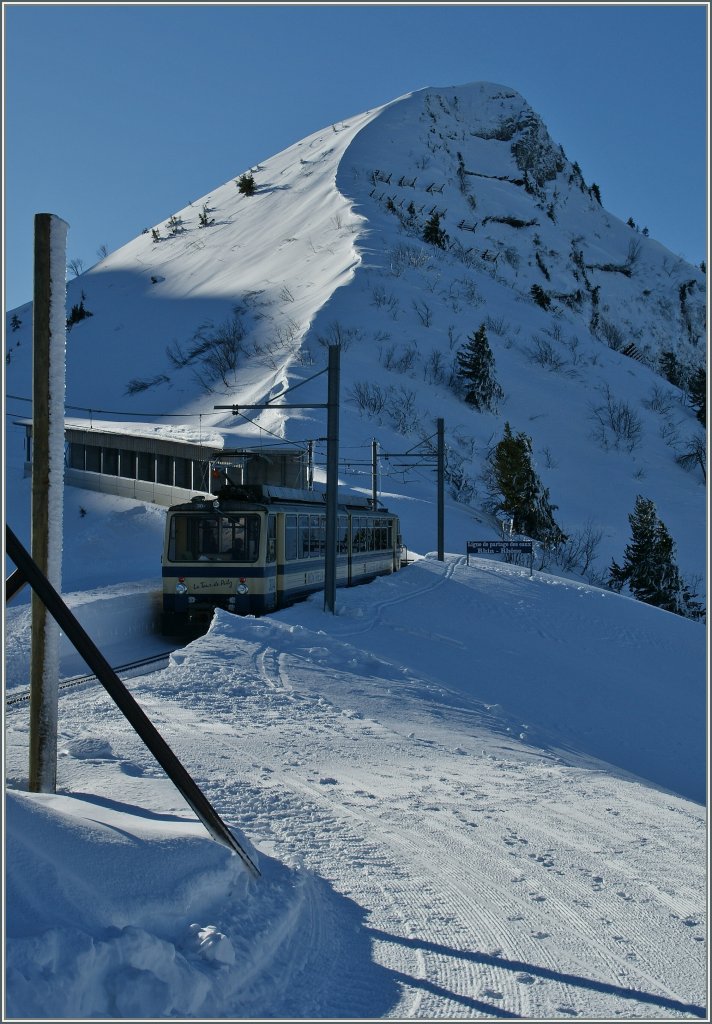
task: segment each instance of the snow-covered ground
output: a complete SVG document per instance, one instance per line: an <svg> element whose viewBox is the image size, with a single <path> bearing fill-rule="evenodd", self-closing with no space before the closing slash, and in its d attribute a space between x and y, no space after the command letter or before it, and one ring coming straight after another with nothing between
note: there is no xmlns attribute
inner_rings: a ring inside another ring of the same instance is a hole
<svg viewBox="0 0 712 1024"><path fill-rule="evenodd" d="M337 596L337 616L324 615L321 596L262 620L217 614L209 634L179 649L156 635L164 508L69 487L64 495L63 595L96 642L116 666L173 647L167 667L128 678L127 685L220 814L260 861L261 879L248 879L238 859L213 842L97 683L61 692L57 796L27 793L28 708L21 700L6 707L6 1011L11 1018L419 1018L486 1017L636 1019L706 1016L706 627L590 585L574 569L543 572L465 556L465 540L498 536L479 474L506 421L532 436L536 467L567 531L601 531L593 578L622 556L636 494L652 498L674 539L685 576L705 572L705 492L700 473L685 473L674 457L700 428L681 390L591 332L594 293L609 324L653 353L670 343L684 360L700 354L692 340L702 306L702 274L606 212L581 186L569 162L531 196L519 183L506 134L520 116L541 159L557 159L557 149L517 93L480 83L455 92L428 90L327 128L255 168L257 195L245 198L231 181L180 211L186 230L154 244L148 231L69 284L69 307L84 299L92 317L75 323L68 338L67 397L72 419L84 412L87 430L102 417L116 428L234 445L319 438L325 430L321 412L261 412L246 420L213 410L215 403L257 402L320 371L328 341L342 340L341 483L370 494L370 441L378 437L380 497L398 515L413 564L394 576ZM8 431L6 519L23 542L29 543L29 481L22 477L22 428L11 425L29 393L31 309L19 308L20 327L7 324ZM446 385L455 350L485 319L505 398L497 413L475 414ZM194 376L203 364L169 359L235 316L247 330L233 384L204 390ZM497 264L428 246L388 208L388 175L397 202L448 206L446 228L465 245L499 254ZM437 506L433 465L404 468L398 455L432 436L436 416L445 418L450 484L446 498L444 563L434 558ZM19 696L28 684L30 621L26 593L6 609L4 649L8 696ZM593 438L592 410L607 392L631 407L643 433L632 451ZM532 282L569 296L588 275L591 294L547 314L530 299ZM65 641L59 654L63 678L85 671ZM324 401L323 377L299 391L303 401ZM600 266L625 264L631 241L638 244L630 276ZM385 399L379 412L358 402L365 388ZM217 223L201 231L196 222L204 202ZM537 218L536 233L502 220Z"/></svg>
<svg viewBox="0 0 712 1024"><path fill-rule="evenodd" d="M173 654L166 670L127 681L134 695L231 828L257 851L262 878L250 881L238 858L212 842L98 684L60 697L58 796L27 794L27 705L7 710L7 1010L11 1017L499 1017L636 1019L704 1017L706 976L705 841L705 634L703 626L592 587L492 561L449 554L443 563L428 555L392 577L338 595L337 616L324 614L320 597L262 620L218 614L208 634ZM113 605L127 620L141 586L106 595L107 615L93 618L94 637L111 630ZM25 611L8 612L8 638L22 631Z"/></svg>

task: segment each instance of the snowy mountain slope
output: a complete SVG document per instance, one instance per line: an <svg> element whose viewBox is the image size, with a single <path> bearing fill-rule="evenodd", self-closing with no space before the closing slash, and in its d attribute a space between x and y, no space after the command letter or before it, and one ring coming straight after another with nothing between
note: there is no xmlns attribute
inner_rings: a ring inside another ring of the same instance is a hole
<svg viewBox="0 0 712 1024"><path fill-rule="evenodd" d="M245 420L214 412L213 405L262 400L325 366L325 344L342 343L342 424L343 484L362 487L344 463L363 461L374 434L385 452L401 451L434 431L435 417L444 416L452 497L465 502L465 514L448 519L446 546L459 551L474 527L491 535L493 523L475 527L485 498L479 478L487 453L500 436L505 420L532 437L537 470L559 510L557 519L568 533L601 532L594 578L623 550L637 493L652 499L677 544L680 569L691 578L704 573L704 490L701 471L685 472L674 459L701 430L681 392L655 372L661 351L671 349L684 366L704 360L704 274L608 213L523 98L504 86L479 83L456 88L421 90L311 136L253 169L256 195L241 195L235 178L177 211L174 236L163 221L144 233L68 284L68 310L81 304L92 315L73 324L68 340L67 402L131 424L143 419L158 431L209 432L235 442L268 438ZM496 413L475 414L448 387L456 351L484 321L505 396ZM8 329L7 392L25 398L29 393L31 309L13 312L21 326ZM319 413L270 411L251 417L268 430L294 441L324 435ZM406 479L385 459L381 465L383 490L431 500L431 488L415 473ZM225 338L234 358L223 374L206 364L206 348L218 336ZM448 249L422 242L422 227L433 209L442 213ZM404 506L394 497L410 546L421 551L433 546ZM609 422L620 411L630 414L638 437L620 437ZM302 389L303 401L323 400L323 378ZM532 285L541 287L551 303L546 311L532 299ZM631 342L649 366L620 353ZM157 415L184 413L184 423Z"/></svg>
<svg viewBox="0 0 712 1024"><path fill-rule="evenodd" d="M58 797L24 793L28 712L19 704L6 713L8 804L8 1010L30 1018L87 1016L425 1019L456 1017L704 1019L706 970L704 767L704 627L597 588L479 559L421 559L399 574L340 594L338 616L325 616L318 598L261 620L218 614L208 634L172 656L167 670L128 681L131 690L223 816L256 847L263 878L249 885L236 862L201 834L188 809L98 685L61 698ZM124 615L138 614L137 587L126 587ZM99 644L111 636L111 615L93 623ZM37 903L50 879L57 896ZM123 604L117 589L104 602ZM11 612L11 632L24 616Z"/></svg>
<svg viewBox="0 0 712 1024"><path fill-rule="evenodd" d="M615 351L623 335L650 361L667 346L689 364L704 358L702 274L606 212L521 97L500 85L422 91L325 129L254 168L257 194L245 197L231 180L176 212L185 229L169 237L165 219L105 260L69 283L68 305L89 311L68 334L67 400L71 419L231 444L324 437L319 411L249 414L255 423L214 412L213 405L260 400L322 369L328 342L342 342L341 482L370 493L370 439L379 438L381 498L400 514L410 553L433 550L436 518L433 466L404 469L398 454L433 434L435 417L445 417L451 489L446 504L446 561L423 558L392 578L337 595L337 616L324 616L320 597L262 621L217 615L209 634L173 654L168 669L128 684L224 818L257 847L264 878L253 886L201 832L184 804L98 686L66 693L60 706L59 796L27 794L27 705L6 711L8 1008L25 1017L447 1017L460 1016L700 1018L705 1011L705 627L569 578L461 556L466 538L495 534L479 473L506 420L532 436L537 466L565 528L603 531L594 574L622 553L636 493L652 497L676 541L684 573L703 572L705 497L701 479L677 466L673 456L699 428L681 393L646 365ZM157 648L149 629L158 595L163 508L67 487L65 494L63 585L71 605L112 660ZM475 414L446 385L455 350L485 321L505 396L497 413ZM7 316L6 388L9 395L30 395L31 311L27 305ZM607 390L639 416L642 436L631 452L596 440L594 411ZM22 478L21 430L12 429L7 449L7 521L27 541L30 481ZM22 597L5 618L8 687L26 687L29 616ZM236 344L237 369L212 377L203 346L220 333ZM444 211L447 250L422 242L422 224L433 206ZM323 376L297 391L307 401L324 401ZM548 312L530 298L535 282L553 296ZM39 880L50 878L58 898L38 902ZM65 649L62 673L82 671Z"/></svg>
<svg viewBox="0 0 712 1024"><path fill-rule="evenodd" d="M147 424L141 429L250 442L272 439L244 419L214 412L213 405L260 401L324 367L327 343L342 343L342 456L344 485L371 486L345 464L367 460L373 435L386 453L401 451L433 433L435 417L445 417L451 497L464 504L449 510L445 546L460 551L473 530L490 537L496 526L481 512L485 496L479 476L506 420L532 437L537 471L558 508L557 519L568 533L601 533L593 579L599 577L629 539L628 516L639 493L652 499L678 546L679 567L690 579L704 574L704 488L700 468L688 474L674 460L701 430L681 391L655 373L661 351L671 349L684 366L704 362L704 274L608 213L523 98L504 86L476 83L458 88L422 90L317 133L254 168L256 195L241 195L236 178L176 211L176 235L162 221L127 245L68 283L68 310L82 305L91 315L74 323L68 337L67 399L70 416ZM476 414L448 386L456 351L484 321L505 397L496 413ZM424 469L408 474L384 458L380 466L383 491L419 500L388 499L403 516L406 540L415 551L433 548L432 514L424 534L421 502L433 503L431 476ZM8 313L6 392L27 398L31 358L31 307ZM265 429L296 442L324 434L320 413L268 411L251 417ZM443 213L448 249L422 242L423 226L432 209ZM233 361L222 374L206 362L206 351L217 336L226 341ZM618 437L607 421L620 410L631 415L638 438ZM302 390L303 401L324 401L322 377ZM550 297L547 311L531 298L536 284ZM620 353L631 342L649 366Z"/></svg>
<svg viewBox="0 0 712 1024"><path fill-rule="evenodd" d="M171 411L189 406L201 389L189 378L187 388L183 381L143 398L137 392L126 401L126 388L131 375L160 376L169 366L165 349L172 344L186 345L197 330L230 317L236 304L250 308L250 340L253 345L265 344L280 330L287 311L303 332L333 286L346 279L356 258L351 235L346 233L338 250L333 243L316 261L312 243L333 235L330 220L349 217L348 204L333 186L334 167L352 135L368 116L364 114L351 128L345 126L309 137L268 162L259 174L257 194L249 199L240 194L234 179L170 215L183 223L173 235L161 222L155 226L162 240L155 243L149 230L68 284L68 310L85 296L85 307L92 317L77 324L69 337L67 402L82 405L96 401L136 411L158 405ZM30 305L16 311L24 326L9 339L15 346L30 334ZM27 370L14 367L28 355L25 345L21 353L13 350L8 383ZM206 204L214 224L201 230L198 217ZM287 289L291 292L289 302L279 296ZM306 270L305 277L295 273L295 266Z"/></svg>

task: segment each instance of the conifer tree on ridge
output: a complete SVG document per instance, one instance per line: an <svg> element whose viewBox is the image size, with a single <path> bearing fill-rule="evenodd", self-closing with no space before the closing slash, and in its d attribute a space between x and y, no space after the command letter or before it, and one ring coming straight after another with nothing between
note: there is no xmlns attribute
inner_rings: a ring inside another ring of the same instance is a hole
<svg viewBox="0 0 712 1024"><path fill-rule="evenodd" d="M502 440L496 446L490 458L489 484L493 499L492 510L504 512L512 517L514 531L540 541L550 547L555 547L565 542L566 536L554 520L553 513L557 506L551 504L548 489L543 488L532 464L532 447L531 438L521 432L515 436L506 421Z"/></svg>
<svg viewBox="0 0 712 1024"><path fill-rule="evenodd" d="M658 518L654 501L637 495L634 511L628 516L631 529L631 542L625 547L623 565L618 565L614 558L609 571L609 586L619 593L625 584L636 599L674 613L696 619L704 614L700 604L685 583L674 560L675 548L674 542L663 522Z"/></svg>
<svg viewBox="0 0 712 1024"><path fill-rule="evenodd" d="M493 354L487 338L485 326L483 323L457 354L458 378L464 389L464 398L467 403L473 406L479 411L496 411L498 401L502 399L504 394L494 375L495 366Z"/></svg>

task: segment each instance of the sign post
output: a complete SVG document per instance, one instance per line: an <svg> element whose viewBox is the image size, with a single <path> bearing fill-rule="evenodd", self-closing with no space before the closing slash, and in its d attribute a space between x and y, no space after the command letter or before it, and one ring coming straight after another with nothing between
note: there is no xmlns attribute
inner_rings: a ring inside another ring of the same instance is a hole
<svg viewBox="0 0 712 1024"><path fill-rule="evenodd" d="M466 550L467 552L467 562L468 566L470 554L481 554L490 555L514 552L528 553L530 556L530 577L533 576L533 542L530 540L512 541L502 540L495 540L493 541L468 541Z"/></svg>

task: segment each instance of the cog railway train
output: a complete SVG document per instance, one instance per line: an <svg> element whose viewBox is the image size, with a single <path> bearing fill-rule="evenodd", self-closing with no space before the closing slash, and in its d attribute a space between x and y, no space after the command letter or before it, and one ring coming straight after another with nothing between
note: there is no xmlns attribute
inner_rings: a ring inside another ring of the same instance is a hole
<svg viewBox="0 0 712 1024"><path fill-rule="evenodd" d="M168 508L162 562L163 590L163 631L167 636L189 633L207 627L216 606L238 614L260 615L284 607L324 588L325 566L326 508L323 493L257 484L243 485L228 484L215 495L194 497L191 501ZM350 497L338 505L336 587L353 586L401 569L403 551L398 518L384 508L374 508L371 500Z"/></svg>

